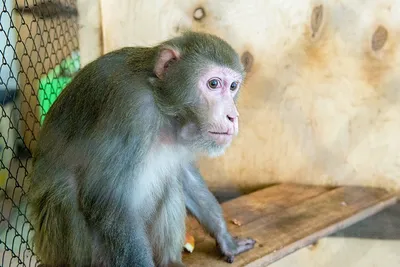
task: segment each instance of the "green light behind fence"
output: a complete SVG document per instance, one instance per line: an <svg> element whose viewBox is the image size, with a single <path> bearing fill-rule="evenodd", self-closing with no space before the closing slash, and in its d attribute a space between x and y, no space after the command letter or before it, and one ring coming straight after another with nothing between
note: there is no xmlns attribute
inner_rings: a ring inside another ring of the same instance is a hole
<svg viewBox="0 0 400 267"><path fill-rule="evenodd" d="M77 52L73 52L72 55L67 58L54 68L49 71L46 76L45 76L40 79L39 90L40 119L40 124L42 124L51 106L66 86L72 79L72 75L79 70L80 66L79 53Z"/></svg>

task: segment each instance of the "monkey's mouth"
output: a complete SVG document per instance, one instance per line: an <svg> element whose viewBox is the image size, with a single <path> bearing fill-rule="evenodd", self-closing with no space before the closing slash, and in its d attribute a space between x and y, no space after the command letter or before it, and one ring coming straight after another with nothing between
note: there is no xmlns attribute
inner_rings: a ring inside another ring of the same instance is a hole
<svg viewBox="0 0 400 267"><path fill-rule="evenodd" d="M208 132L210 136L217 144L224 145L228 144L232 141L233 135L234 134L230 131L222 131L224 132L216 131L208 131Z"/></svg>
<svg viewBox="0 0 400 267"><path fill-rule="evenodd" d="M225 136L223 135L227 136L231 136L232 134L227 131L225 132L207 131L212 135L220 135Z"/></svg>

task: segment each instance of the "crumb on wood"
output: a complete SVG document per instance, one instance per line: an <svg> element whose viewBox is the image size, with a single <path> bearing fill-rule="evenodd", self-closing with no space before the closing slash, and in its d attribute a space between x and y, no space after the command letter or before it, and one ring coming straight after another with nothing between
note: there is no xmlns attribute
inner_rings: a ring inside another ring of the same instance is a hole
<svg viewBox="0 0 400 267"><path fill-rule="evenodd" d="M319 243L318 239L317 241L313 242L312 244L308 245L308 249L311 250L315 250L317 247Z"/></svg>
<svg viewBox="0 0 400 267"><path fill-rule="evenodd" d="M232 219L231 222L236 225L239 226L243 225L242 224L241 222L236 219Z"/></svg>
<svg viewBox="0 0 400 267"><path fill-rule="evenodd" d="M193 236L189 234L186 234L184 248L187 252L192 253L195 247L195 240Z"/></svg>

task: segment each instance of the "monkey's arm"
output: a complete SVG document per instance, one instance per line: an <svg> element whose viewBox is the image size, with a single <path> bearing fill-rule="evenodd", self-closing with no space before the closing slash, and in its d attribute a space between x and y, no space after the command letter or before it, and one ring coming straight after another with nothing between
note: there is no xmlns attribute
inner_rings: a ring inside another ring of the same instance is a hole
<svg viewBox="0 0 400 267"><path fill-rule="evenodd" d="M190 213L195 217L211 236L215 238L218 246L223 254L227 257L227 262L233 262L234 256L250 249L254 247L255 241L250 238L239 240L232 237L227 228L222 209L213 194L209 190L203 178L197 168L192 164L183 170L182 180L184 188L186 206Z"/></svg>

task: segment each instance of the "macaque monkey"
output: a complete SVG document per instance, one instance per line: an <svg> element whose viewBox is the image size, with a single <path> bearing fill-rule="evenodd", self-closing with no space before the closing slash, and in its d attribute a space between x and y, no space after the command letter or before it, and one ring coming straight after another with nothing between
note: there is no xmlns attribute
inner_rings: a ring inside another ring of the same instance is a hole
<svg viewBox="0 0 400 267"><path fill-rule="evenodd" d="M182 252L185 236L185 219L187 209L214 239L226 261L233 262L234 256L253 248L256 241L250 238L236 239L228 232L221 207L206 185L195 164L196 157L203 154L212 157L222 155L238 132L238 113L236 101L246 73L238 55L228 43L217 37L206 33L187 32L182 35L163 42L153 47L127 47L106 54L81 69L57 99L46 116L33 157L33 166L29 194L32 220L34 227L34 249L44 266L108 266L112 267L139 266L182 266Z"/></svg>

